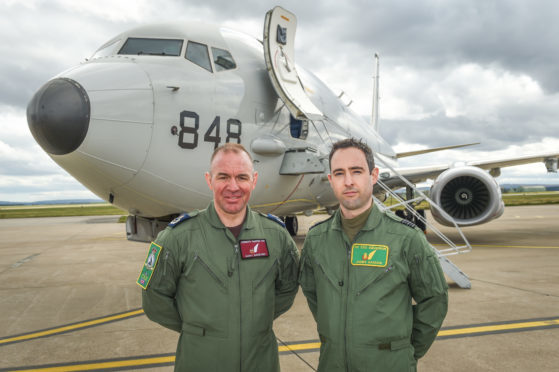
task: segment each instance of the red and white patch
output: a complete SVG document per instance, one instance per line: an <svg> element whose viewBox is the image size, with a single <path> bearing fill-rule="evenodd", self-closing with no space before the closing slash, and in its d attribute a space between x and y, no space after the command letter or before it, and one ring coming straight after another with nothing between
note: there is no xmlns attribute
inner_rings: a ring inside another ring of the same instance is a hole
<svg viewBox="0 0 559 372"><path fill-rule="evenodd" d="M269 255L268 246L267 248L266 240L262 239L258 239L254 240L240 240L241 256L244 259L255 258L268 257Z"/></svg>

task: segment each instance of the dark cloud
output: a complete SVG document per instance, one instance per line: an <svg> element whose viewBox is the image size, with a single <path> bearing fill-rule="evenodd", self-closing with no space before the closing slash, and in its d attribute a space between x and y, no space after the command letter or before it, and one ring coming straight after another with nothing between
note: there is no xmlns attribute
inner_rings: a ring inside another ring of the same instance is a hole
<svg viewBox="0 0 559 372"><path fill-rule="evenodd" d="M386 119L381 122L381 133L391 144L404 143L412 143L435 147L476 142L482 143L476 149L488 151L503 150L512 144L533 143L540 142L547 137L558 137L559 124L557 119L559 111L555 104L551 103L552 107L544 102L535 102L537 103L517 105L512 103L502 107L491 119L478 118L463 116L449 117L441 113L423 118L419 120L394 120Z"/></svg>
<svg viewBox="0 0 559 372"><path fill-rule="evenodd" d="M551 0L484 0L462 1L419 0L415 1L352 0L343 2L331 0L318 1L284 0L280 5L296 14L298 21L296 44L296 61L329 83L337 83L333 90L343 89L356 102L353 107L370 100L373 54L376 50L381 56L381 132L391 144L407 143L434 147L481 141L478 151L497 151L516 145L539 143L546 137L559 137L559 50L557 46L559 3ZM61 175L68 179L65 173L54 165L39 159L38 153L50 161L29 135L9 136L12 126L25 126L25 109L31 97L48 79L88 58L101 45L117 34L140 24L165 21L204 20L215 23L228 22L229 27L250 30L252 35L261 38L265 13L275 4L258 0L248 0L241 3L225 0L159 1L139 1L126 2L14 1L0 3L0 33L4 37L0 47L0 115L6 107L13 107L21 113L21 119L0 127L0 141L25 157L0 159L0 174L4 176ZM492 81L507 80L517 80L524 75L539 84L544 93L512 83L500 88L491 86ZM492 78L472 75L453 77L465 64L478 66L474 73L493 72ZM400 105L414 108L396 115L393 107L385 104L397 98ZM451 113L446 99L459 101L456 112ZM507 89L518 90L517 94L504 97Z"/></svg>
<svg viewBox="0 0 559 372"><path fill-rule="evenodd" d="M340 20L337 36L340 40L350 40L365 48L378 50L394 59L396 64L411 65L421 69L431 69L468 62L485 65L498 64L515 72L532 76L549 92L559 92L559 67L556 62L559 58L559 52L555 39L559 32L559 26L556 21L559 16L559 3L552 1L540 1L528 2L520 0L504 1L456 1L444 2L432 0L415 1L411 3L402 1L388 2L379 0L371 2L355 1Z"/></svg>

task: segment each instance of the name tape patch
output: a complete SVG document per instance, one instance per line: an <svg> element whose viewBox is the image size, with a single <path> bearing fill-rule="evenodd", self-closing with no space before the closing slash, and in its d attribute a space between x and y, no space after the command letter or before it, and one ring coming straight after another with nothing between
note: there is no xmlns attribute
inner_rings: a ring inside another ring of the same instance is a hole
<svg viewBox="0 0 559 372"><path fill-rule="evenodd" d="M269 255L267 244L265 239L257 239L253 240L242 240L239 242L241 251L241 257L244 259L268 257Z"/></svg>
<svg viewBox="0 0 559 372"><path fill-rule="evenodd" d="M352 244L351 255L351 264L355 266L361 266L384 267L387 265L389 249L389 247L384 245L360 244Z"/></svg>
<svg viewBox="0 0 559 372"><path fill-rule="evenodd" d="M138 279L136 283L144 289L146 289L151 279L154 270L158 262L159 257L162 249L162 247L153 242L152 242L149 248L148 255L146 259Z"/></svg>

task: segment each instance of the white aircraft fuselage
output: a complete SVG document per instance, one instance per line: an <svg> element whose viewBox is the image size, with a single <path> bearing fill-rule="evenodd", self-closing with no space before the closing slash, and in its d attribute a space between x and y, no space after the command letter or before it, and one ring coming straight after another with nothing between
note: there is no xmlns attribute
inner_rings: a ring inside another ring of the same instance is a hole
<svg viewBox="0 0 559 372"><path fill-rule="evenodd" d="M242 143L252 154L259 179L250 204L259 210L285 216L298 212L337 204L326 177L328 170L327 156L332 142L351 136L365 140L382 160L395 166L395 152L365 120L349 109L330 89L311 73L297 65L297 70L310 100L325 114L323 119L309 122L306 136L292 134L291 115L272 87L264 59L262 42L238 32L205 24L183 23L139 27L116 37L104 45L87 61L60 74L47 83L35 96L28 109L29 122L36 139L57 163L98 196L138 216L159 217L205 207L212 198L203 176L209 168L209 159L215 147L226 142ZM279 174L285 152L296 152L319 160L323 168L310 173ZM168 54L122 54L122 48L129 38L173 41L167 48L176 48ZM195 43L198 49L209 50L208 64L193 62L185 57L188 42ZM215 49L229 52L235 64L223 66L216 63ZM49 135L58 130L56 137Z"/></svg>
<svg viewBox="0 0 559 372"><path fill-rule="evenodd" d="M182 212L203 208L211 201L211 194L204 179L212 152L220 144L234 142L243 144L253 156L255 170L259 173L258 183L252 195L251 206L263 212L289 217L288 229L293 233L298 229L294 213L336 207L337 202L327 180L329 170L328 155L332 143L351 136L363 140L374 150L383 189L406 187L409 195L413 195L410 185L433 178L431 194L432 216L443 225L471 226L488 222L502 215L504 207L499 186L495 180L503 167L542 161L549 172L557 172L559 152L515 156L497 160L486 159L458 164L427 165L422 167L397 168L397 158L464 146L456 145L396 154L377 132L378 101L374 102L373 125L356 114L318 78L294 62L295 15L278 6L265 15L263 42L242 33L212 25L189 22L144 26L122 33L103 45L89 60L60 74L49 81L35 94L28 106L28 123L33 136L52 159L98 196L128 211L127 233L130 239L149 240L172 218ZM378 99L378 55L374 95Z"/></svg>

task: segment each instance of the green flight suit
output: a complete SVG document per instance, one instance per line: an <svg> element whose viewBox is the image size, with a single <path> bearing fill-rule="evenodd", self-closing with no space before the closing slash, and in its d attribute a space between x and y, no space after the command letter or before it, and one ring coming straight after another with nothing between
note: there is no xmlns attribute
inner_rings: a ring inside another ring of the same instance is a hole
<svg viewBox="0 0 559 372"><path fill-rule="evenodd" d="M321 343L318 371L378 371L382 372L415 371L418 359L425 354L437 335L446 314L448 304L447 285L437 256L419 229L389 212L383 212L375 205L363 227L351 243L342 229L339 209L331 218L311 228L305 241L301 256L299 281L317 325ZM412 297L417 304L412 305Z"/></svg>
<svg viewBox="0 0 559 372"><path fill-rule="evenodd" d="M287 231L280 223L247 207L247 215L242 229L237 239L221 222L212 203L207 209L193 213L175 226L167 228L159 234L155 242L161 249L158 261L146 290L142 291L142 305L148 318L166 327L181 333L176 350L175 371L213 372L218 371L279 371L278 345L272 328L273 320L291 307L298 288L298 252L295 244ZM268 252L269 256L256 255L242 249L251 244L256 252Z"/></svg>

